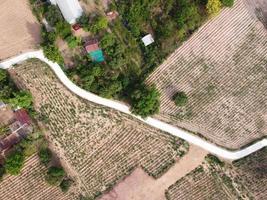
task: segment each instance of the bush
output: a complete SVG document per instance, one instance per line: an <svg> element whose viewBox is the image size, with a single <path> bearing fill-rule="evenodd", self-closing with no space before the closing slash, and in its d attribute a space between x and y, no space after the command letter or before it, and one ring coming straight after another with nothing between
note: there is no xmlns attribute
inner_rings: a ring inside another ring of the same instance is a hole
<svg viewBox="0 0 267 200"><path fill-rule="evenodd" d="M63 168L59 167L50 167L48 170L47 174L45 178L45 179L48 184L58 186L61 182L65 175L65 172Z"/></svg>
<svg viewBox="0 0 267 200"><path fill-rule="evenodd" d="M176 106L180 106L179 107L186 105L187 101L188 103L188 98L185 92L178 92L174 95L174 99Z"/></svg>
<svg viewBox="0 0 267 200"><path fill-rule="evenodd" d="M56 25L56 35L57 35L64 39L71 35L72 34L71 32L71 28L70 24L66 23L68 22L62 21L64 22L58 22Z"/></svg>
<svg viewBox="0 0 267 200"><path fill-rule="evenodd" d="M47 148L42 147L39 151L38 154L40 160L42 164L47 165L48 165L49 161L50 162L52 158L52 152Z"/></svg>
<svg viewBox="0 0 267 200"><path fill-rule="evenodd" d="M65 179L61 181L63 182L60 183L60 187L62 191L63 192L67 192L72 184L73 182L73 181L69 179Z"/></svg>
<svg viewBox="0 0 267 200"><path fill-rule="evenodd" d="M212 16L216 15L220 12L222 5L220 1L221 0L208 0L208 2L206 6L207 12L210 16Z"/></svg>
<svg viewBox="0 0 267 200"><path fill-rule="evenodd" d="M8 156L5 162L4 166L6 170L6 172L12 175L18 175L20 172L23 166L24 160L25 159L23 154L22 151L18 150L15 151L15 152Z"/></svg>
<svg viewBox="0 0 267 200"><path fill-rule="evenodd" d="M228 7L232 7L234 4L234 0L221 0L221 2L224 6Z"/></svg>
<svg viewBox="0 0 267 200"><path fill-rule="evenodd" d="M150 115L151 115L155 114L159 112L160 100L159 101L160 94L157 89L153 86L152 87L148 87L143 85L139 89L135 90L131 96L132 108L133 109L131 109L133 113L139 115L144 118Z"/></svg>

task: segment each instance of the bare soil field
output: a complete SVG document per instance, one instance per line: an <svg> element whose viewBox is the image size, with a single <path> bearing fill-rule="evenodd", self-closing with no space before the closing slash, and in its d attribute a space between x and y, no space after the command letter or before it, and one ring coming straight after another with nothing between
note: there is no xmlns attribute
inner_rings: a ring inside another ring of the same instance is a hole
<svg viewBox="0 0 267 200"><path fill-rule="evenodd" d="M0 3L0 60L2 60L12 56L14 56L20 53L34 49L37 47L40 41L40 26L39 24L33 15L30 8L28 0L14 0L10 1L6 0L2 0Z"/></svg>
<svg viewBox="0 0 267 200"><path fill-rule="evenodd" d="M177 180L181 178L194 169L202 163L207 153L198 147L191 145L188 153L178 162L173 166L164 174L158 179L154 179L146 174L141 168L137 168L133 173L124 180L117 185L113 190L103 196L100 200L142 200L146 199L161 200L165 200L165 190Z"/></svg>
<svg viewBox="0 0 267 200"><path fill-rule="evenodd" d="M179 180L166 191L166 196L167 200L175 200L180 199L187 200L196 199L194 200L210 199L208 200L227 199L231 200L240 199L251 199L262 200L266 199L267 191L266 181L267 177L266 168L267 164L266 160L267 152L267 147L247 157L237 161L232 164L228 163L221 164L207 159L197 168Z"/></svg>
<svg viewBox="0 0 267 200"><path fill-rule="evenodd" d="M67 90L57 79L48 66L38 60L34 59L22 64L9 71L16 82L20 82L21 86L30 90L33 95L34 99L35 108L39 114L38 117L45 123L46 127L49 132L48 139L53 145L57 153L77 174L77 182L80 186L81 192L89 197L96 197L109 190L118 182L128 175L137 167L141 167L146 173L155 178L160 177L166 171L187 152L188 144L179 139L152 128L122 113L80 99Z"/></svg>
<svg viewBox="0 0 267 200"><path fill-rule="evenodd" d="M161 93L161 102L160 113L156 118L196 133L217 144L232 149L237 149L255 140L267 135L267 52L267 31L262 22L257 17L258 5L266 6L263 0L236 0L234 8L228 8L221 11L220 15L210 20L203 26L187 41L179 48L160 66L154 71L148 79L148 83L155 84ZM173 100L173 96L179 91L184 91L188 96L188 102L186 106L182 107L177 107Z"/></svg>
<svg viewBox="0 0 267 200"><path fill-rule="evenodd" d="M78 194L74 194L76 193L74 188L70 189L66 194L62 192L59 187L49 186L45 181L45 175L46 171L45 167L41 164L37 155L36 155L29 158L26 162L24 166L20 175L16 176L6 176L0 184L1 185L0 190L0 199L3 200L52 200L50 199L57 200L71 200L78 199Z"/></svg>

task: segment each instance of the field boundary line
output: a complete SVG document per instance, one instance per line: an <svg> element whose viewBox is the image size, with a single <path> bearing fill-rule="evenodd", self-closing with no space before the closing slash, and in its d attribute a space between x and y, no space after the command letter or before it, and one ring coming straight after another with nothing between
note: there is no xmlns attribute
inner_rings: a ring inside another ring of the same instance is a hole
<svg viewBox="0 0 267 200"><path fill-rule="evenodd" d="M146 124L183 139L210 152L211 153L223 158L231 160L236 160L242 158L251 154L267 146L267 139L263 139L242 149L238 150L229 150L225 148L218 146L203 139L184 130L169 124L156 119L150 117L143 119L139 116L135 115L130 112L130 108L126 105L120 102L108 99L106 99L94 94L83 89L74 84L66 75L59 65L47 59L43 53L41 49L37 51L27 52L6 60L0 63L0 68L4 69L8 69L15 65L32 58L36 58L44 62L49 65L52 70L64 86L68 88L71 92L82 98L87 100L119 111L132 116L138 119Z"/></svg>

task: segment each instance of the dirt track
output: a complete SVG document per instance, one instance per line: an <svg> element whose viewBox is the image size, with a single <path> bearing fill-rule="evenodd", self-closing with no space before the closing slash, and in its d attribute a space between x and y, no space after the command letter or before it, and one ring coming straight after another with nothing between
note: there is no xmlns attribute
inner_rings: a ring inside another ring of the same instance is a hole
<svg viewBox="0 0 267 200"><path fill-rule="evenodd" d="M2 60L12 56L14 56L22 52L25 52L36 48L40 41L40 27L37 21L33 15L30 8L27 0L1 0L0 3L0 60Z"/></svg>

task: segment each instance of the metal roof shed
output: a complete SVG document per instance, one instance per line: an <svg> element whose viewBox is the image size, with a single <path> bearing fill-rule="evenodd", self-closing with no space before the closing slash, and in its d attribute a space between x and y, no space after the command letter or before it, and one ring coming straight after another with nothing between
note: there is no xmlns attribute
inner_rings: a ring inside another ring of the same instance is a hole
<svg viewBox="0 0 267 200"><path fill-rule="evenodd" d="M154 41L154 40L151 34L149 34L145 36L142 38L142 40L145 46L147 46L153 43Z"/></svg>
<svg viewBox="0 0 267 200"><path fill-rule="evenodd" d="M83 11L78 1L79 0L50 0L51 3L58 6L61 11L61 12L65 19L68 23L73 24L75 23L77 18L78 18L82 15Z"/></svg>

